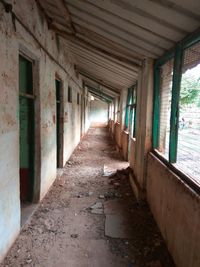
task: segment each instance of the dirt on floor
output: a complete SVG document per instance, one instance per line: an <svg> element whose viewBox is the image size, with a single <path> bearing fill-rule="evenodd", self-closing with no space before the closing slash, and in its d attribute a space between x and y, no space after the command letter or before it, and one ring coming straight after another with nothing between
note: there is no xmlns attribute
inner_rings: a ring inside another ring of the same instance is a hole
<svg viewBox="0 0 200 267"><path fill-rule="evenodd" d="M2 267L11 266L16 267L20 266L59 267L155 267L175 267L150 211L146 202L138 203L133 195L128 178L130 170L127 163L123 161L115 149L115 145L109 136L106 128L91 128L77 148L63 170L63 174L57 178L54 184L29 221L22 229L20 235L4 261L0 266Z"/></svg>

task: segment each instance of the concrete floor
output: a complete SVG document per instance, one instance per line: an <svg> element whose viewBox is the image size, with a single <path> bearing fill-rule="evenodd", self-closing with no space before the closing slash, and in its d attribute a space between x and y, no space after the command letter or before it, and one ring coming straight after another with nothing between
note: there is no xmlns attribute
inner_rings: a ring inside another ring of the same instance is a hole
<svg viewBox="0 0 200 267"><path fill-rule="evenodd" d="M154 267L173 267L174 265L146 203L138 204L132 193L129 183L128 176L128 170L116 171L117 169L127 168L128 163L123 161L115 150L113 142L109 137L106 128L91 128L86 136L82 141L62 171L62 175L58 177L51 189L27 223L23 228L20 235L1 267L11 266L16 267L20 266L59 267Z"/></svg>

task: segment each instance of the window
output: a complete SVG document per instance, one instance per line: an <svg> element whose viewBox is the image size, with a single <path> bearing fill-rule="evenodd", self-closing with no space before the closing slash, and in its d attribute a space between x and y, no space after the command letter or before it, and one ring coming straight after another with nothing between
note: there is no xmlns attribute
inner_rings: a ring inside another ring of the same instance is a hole
<svg viewBox="0 0 200 267"><path fill-rule="evenodd" d="M135 85L128 89L127 100L126 110L125 121L125 129L129 131L131 136L134 137L135 137L136 121L136 98L137 88L137 84L135 84Z"/></svg>
<svg viewBox="0 0 200 267"><path fill-rule="evenodd" d="M196 40L189 39L182 43L177 45L175 50L170 53L167 59L167 55L157 61L155 65L154 96L154 112L153 135L153 146L169 163L171 167L185 178L190 185L200 184L200 107L200 36L195 39Z"/></svg>
<svg viewBox="0 0 200 267"><path fill-rule="evenodd" d="M131 129L132 137L136 137L136 113L137 97L137 85L136 83L133 89L133 97L132 110L131 121Z"/></svg>
<svg viewBox="0 0 200 267"><path fill-rule="evenodd" d="M69 85L68 88L68 102L72 103L72 89Z"/></svg>
<svg viewBox="0 0 200 267"><path fill-rule="evenodd" d="M117 100L117 122L120 123L120 97L118 97Z"/></svg>
<svg viewBox="0 0 200 267"><path fill-rule="evenodd" d="M79 100L80 96L79 98L79 93L77 93L77 103L79 106L80 98Z"/></svg>
<svg viewBox="0 0 200 267"><path fill-rule="evenodd" d="M200 170L199 166L200 162L200 42L185 50L183 54L182 74L181 81L180 91L179 110L179 122L178 133L177 156L177 166L187 174L200 181Z"/></svg>

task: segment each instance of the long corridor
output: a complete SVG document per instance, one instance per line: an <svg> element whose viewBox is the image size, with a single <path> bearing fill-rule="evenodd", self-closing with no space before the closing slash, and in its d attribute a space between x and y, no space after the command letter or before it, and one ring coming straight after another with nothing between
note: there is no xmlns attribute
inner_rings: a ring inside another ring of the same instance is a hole
<svg viewBox="0 0 200 267"><path fill-rule="evenodd" d="M62 171L62 173L56 180L50 190L28 222L24 226L17 240L1 266L2 267L11 266L15 267L22 266L57 267L124 267L174 267L173 263L146 203L138 204L134 197L130 187L128 178L129 172L128 163L123 161L115 149L115 146L108 134L107 128L90 128L88 133L79 145Z"/></svg>

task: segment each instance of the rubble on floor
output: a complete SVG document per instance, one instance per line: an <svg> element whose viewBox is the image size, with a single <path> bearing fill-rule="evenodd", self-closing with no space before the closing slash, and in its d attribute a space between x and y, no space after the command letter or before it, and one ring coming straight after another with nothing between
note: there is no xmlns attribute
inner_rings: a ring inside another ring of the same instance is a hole
<svg viewBox="0 0 200 267"><path fill-rule="evenodd" d="M133 194L129 181L129 176L130 168L127 168L127 163L122 160L118 153L113 150L114 145L112 141L108 136L106 129L98 129L92 128L83 140L66 165L61 178L56 180L53 186L39 206L29 222L23 228L19 237L4 261L0 266L3 267L16 267L20 266L41 267L52 267L56 266L61 267L88 267L90 266L99 267L175 267L146 202L138 203Z"/></svg>

